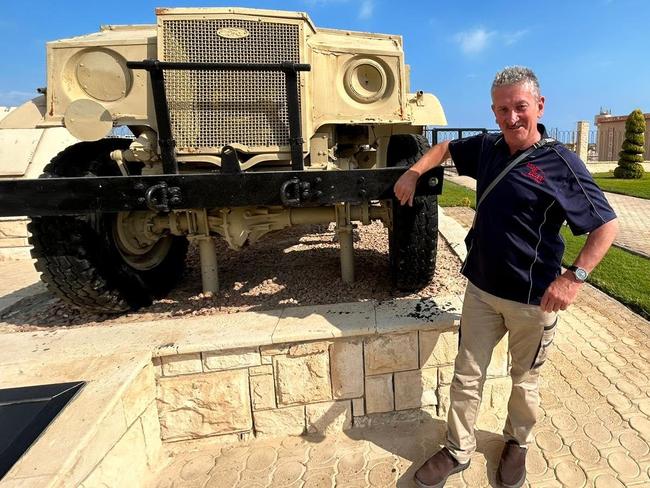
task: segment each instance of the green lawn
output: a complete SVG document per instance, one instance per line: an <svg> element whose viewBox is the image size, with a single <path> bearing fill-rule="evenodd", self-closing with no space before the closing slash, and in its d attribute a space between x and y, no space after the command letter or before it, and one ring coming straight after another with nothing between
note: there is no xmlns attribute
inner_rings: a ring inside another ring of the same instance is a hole
<svg viewBox="0 0 650 488"><path fill-rule="evenodd" d="M650 319L650 266L650 259L633 254L619 248L612 247L598 266L588 278L588 282L619 301L646 318ZM443 207L456 206L475 207L475 192L465 187L446 181L443 186L443 193L439 197L439 205ZM585 242L586 236L573 236L568 228L562 228L562 235L566 244L565 254L562 260L566 266L572 263ZM650 198L650 194L645 198Z"/></svg>
<svg viewBox="0 0 650 488"><path fill-rule="evenodd" d="M460 185L451 182L446 179L443 183L443 192L439 197L438 202L441 207L451 207L455 206L475 208L475 192L472 190Z"/></svg>
<svg viewBox="0 0 650 488"><path fill-rule="evenodd" d="M650 265L650 260L628 252L620 248L612 247L602 261L590 275L588 282L600 289L610 296L627 305L628 307L646 318L650 318ZM585 242L586 236L573 236L568 228L562 228L562 235L565 240L566 246L563 262L566 266L572 263Z"/></svg>
<svg viewBox="0 0 650 488"><path fill-rule="evenodd" d="M650 172L646 172L642 178L629 180L613 178L613 172L593 173L594 181L605 191L627 195L641 198L650 199Z"/></svg>

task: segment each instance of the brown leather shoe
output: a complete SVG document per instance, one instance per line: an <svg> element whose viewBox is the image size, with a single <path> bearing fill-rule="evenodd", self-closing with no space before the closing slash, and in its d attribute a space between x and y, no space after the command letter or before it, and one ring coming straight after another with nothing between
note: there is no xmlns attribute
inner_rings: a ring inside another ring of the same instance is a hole
<svg viewBox="0 0 650 488"><path fill-rule="evenodd" d="M470 462L463 464L459 463L450 453L446 448L442 448L425 462L416 472L414 476L414 481L419 488L442 488L449 476L455 473L461 472L469 466Z"/></svg>
<svg viewBox="0 0 650 488"><path fill-rule="evenodd" d="M497 472L497 481L499 485L505 488L518 488L522 486L526 478L526 466L525 464L527 449L519 446L517 442L509 440L504 447Z"/></svg>

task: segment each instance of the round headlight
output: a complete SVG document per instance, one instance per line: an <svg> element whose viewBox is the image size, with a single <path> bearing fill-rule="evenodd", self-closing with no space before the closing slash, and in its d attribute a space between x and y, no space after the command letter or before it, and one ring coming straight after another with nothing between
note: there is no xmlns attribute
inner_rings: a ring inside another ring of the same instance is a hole
<svg viewBox="0 0 650 488"><path fill-rule="evenodd" d="M359 59L352 62L345 71L344 80L345 89L349 96L358 102L363 103L369 103L374 102L383 97L386 92L388 85L388 80L386 72L381 64L371 59Z"/></svg>
<svg viewBox="0 0 650 488"><path fill-rule="evenodd" d="M106 137L110 132L113 127L113 121L110 112L104 107L96 101L88 99L78 99L69 104L64 115L64 125L73 136L83 141L95 141Z"/></svg>
<svg viewBox="0 0 650 488"><path fill-rule="evenodd" d="M79 85L87 95L97 100L108 102L116 101L126 96L131 86L131 76L126 66L125 60L118 54L112 51L104 50L89 50L81 55L78 59L76 67L76 77Z"/></svg>

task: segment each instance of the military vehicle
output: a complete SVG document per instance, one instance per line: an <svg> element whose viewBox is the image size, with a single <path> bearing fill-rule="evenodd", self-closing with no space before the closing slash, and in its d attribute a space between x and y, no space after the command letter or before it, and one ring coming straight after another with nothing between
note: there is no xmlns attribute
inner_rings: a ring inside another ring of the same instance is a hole
<svg viewBox="0 0 650 488"><path fill-rule="evenodd" d="M303 224L336 223L343 282L354 280L352 227L379 219L389 229L389 266L396 288L413 291L428 284L435 268L437 233L437 197L443 184L440 168L421 178L413 207L399 205L393 198L392 187L399 176L428 149L423 127L446 124L442 107L434 95L410 89L401 36L316 28L306 13L236 8L161 8L156 11L157 25L106 25L95 33L47 43L47 85L38 97L12 111L0 124L0 132L39 128L44 134L63 127L80 142L70 145L67 137L49 163L41 164L24 156L0 163L0 216L29 215L33 257L45 283L66 301L87 311L117 313L147 305L169 292L182 274L189 240L198 243L204 294L218 292L217 256L213 237L221 236L233 250L252 244L269 232ZM128 130L133 137L115 137L115 130Z"/></svg>

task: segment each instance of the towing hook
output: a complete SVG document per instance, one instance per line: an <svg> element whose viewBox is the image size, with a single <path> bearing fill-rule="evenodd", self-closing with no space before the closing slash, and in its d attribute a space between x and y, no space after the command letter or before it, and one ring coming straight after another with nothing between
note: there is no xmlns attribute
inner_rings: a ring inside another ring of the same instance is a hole
<svg viewBox="0 0 650 488"><path fill-rule="evenodd" d="M164 182L150 187L145 192L144 202L149 209L156 212L170 212L170 204L175 207L178 207L182 202L182 194L180 188L176 187L168 187L167 183Z"/></svg>
<svg viewBox="0 0 650 488"><path fill-rule="evenodd" d="M167 193L167 184L163 182L148 188L145 193L145 203L150 210L158 212L169 212L169 209Z"/></svg>
<svg viewBox="0 0 650 488"><path fill-rule="evenodd" d="M301 181L299 178L295 177L283 182L280 189L280 197L283 204L287 206L300 206L305 201L311 200L315 194L312 189L312 184L307 181ZM322 192L315 192L318 196L322 195Z"/></svg>
<svg viewBox="0 0 650 488"><path fill-rule="evenodd" d="M280 195L281 201L283 205L290 206L300 206L300 184L301 182L299 178L295 177L290 179L283 182L280 188Z"/></svg>

